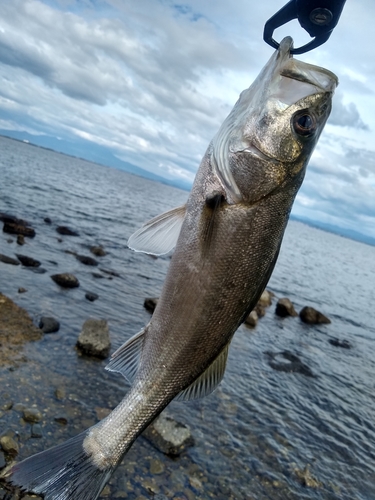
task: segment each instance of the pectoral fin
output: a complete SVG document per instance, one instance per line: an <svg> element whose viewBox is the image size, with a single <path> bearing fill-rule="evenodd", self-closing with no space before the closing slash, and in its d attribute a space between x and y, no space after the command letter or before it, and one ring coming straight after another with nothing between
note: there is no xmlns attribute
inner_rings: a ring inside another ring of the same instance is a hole
<svg viewBox="0 0 375 500"><path fill-rule="evenodd" d="M177 242L185 215L186 211L185 204L162 214L145 223L141 228L131 235L128 241L128 246L135 251L156 255L162 255L167 253L173 249Z"/></svg>
<svg viewBox="0 0 375 500"><path fill-rule="evenodd" d="M202 398L208 395L214 391L220 383L223 378L225 372L230 342L226 346L212 364L188 387L177 395L175 399L177 401L187 401Z"/></svg>
<svg viewBox="0 0 375 500"><path fill-rule="evenodd" d="M105 368L106 370L120 373L132 384L138 370L143 345L143 341L146 328L145 328L132 337L112 354L110 362Z"/></svg>

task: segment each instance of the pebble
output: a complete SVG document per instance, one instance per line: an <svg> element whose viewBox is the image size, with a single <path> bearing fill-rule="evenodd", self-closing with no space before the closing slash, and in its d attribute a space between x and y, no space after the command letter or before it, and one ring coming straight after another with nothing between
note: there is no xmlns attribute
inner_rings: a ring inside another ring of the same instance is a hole
<svg viewBox="0 0 375 500"><path fill-rule="evenodd" d="M25 421L34 423L39 422L42 418L42 413L36 408L27 408L23 410L23 417Z"/></svg>
<svg viewBox="0 0 375 500"><path fill-rule="evenodd" d="M38 423L34 423L31 427L31 437L34 438L41 438L43 435L42 428L40 424Z"/></svg>
<svg viewBox="0 0 375 500"><path fill-rule="evenodd" d="M55 396L58 400L62 400L66 398L66 393L65 388L59 387L61 388L56 388L55 392Z"/></svg>
<svg viewBox="0 0 375 500"><path fill-rule="evenodd" d="M11 437L6 435L1 437L0 438L0 444L4 452L7 453L12 456L16 456L19 451L19 447L18 443Z"/></svg>
<svg viewBox="0 0 375 500"><path fill-rule="evenodd" d="M155 459L152 459L150 462L150 470L151 474L156 475L161 474L164 472L165 468L164 464L159 460Z"/></svg>
<svg viewBox="0 0 375 500"><path fill-rule="evenodd" d="M62 273L60 274L56 274L51 276L52 280L54 281L60 286L64 288L72 288L79 287L80 284L79 281L73 274L69 273Z"/></svg>
<svg viewBox="0 0 375 500"><path fill-rule="evenodd" d="M92 302L93 302L99 298L99 295L95 293L91 292L86 292L85 297L88 300Z"/></svg>
<svg viewBox="0 0 375 500"><path fill-rule="evenodd" d="M23 293L27 292L27 289L25 288L21 287L18 289L18 293Z"/></svg>
<svg viewBox="0 0 375 500"><path fill-rule="evenodd" d="M25 242L24 235L19 234L17 237L17 244L21 246L25 244Z"/></svg>
<svg viewBox="0 0 375 500"><path fill-rule="evenodd" d="M110 346L109 326L106 320L93 319L89 319L84 322L81 333L79 335L76 345L80 349L86 354L102 358L106 358L109 354Z"/></svg>

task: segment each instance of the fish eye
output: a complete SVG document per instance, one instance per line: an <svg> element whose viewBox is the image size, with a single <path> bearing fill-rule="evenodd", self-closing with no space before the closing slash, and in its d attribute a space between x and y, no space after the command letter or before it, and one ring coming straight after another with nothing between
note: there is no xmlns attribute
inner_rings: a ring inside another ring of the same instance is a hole
<svg viewBox="0 0 375 500"><path fill-rule="evenodd" d="M295 131L298 135L305 136L310 136L315 132L316 128L316 120L314 116L306 110L297 112L292 119L292 124Z"/></svg>

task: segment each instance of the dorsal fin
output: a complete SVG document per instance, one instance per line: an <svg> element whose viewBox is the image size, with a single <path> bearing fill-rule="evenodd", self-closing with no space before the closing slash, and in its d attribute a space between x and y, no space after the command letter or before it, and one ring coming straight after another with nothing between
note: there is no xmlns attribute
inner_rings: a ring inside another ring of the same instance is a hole
<svg viewBox="0 0 375 500"><path fill-rule="evenodd" d="M174 400L177 401L187 401L202 398L208 395L214 391L220 383L223 378L225 372L230 343L229 342L212 364L189 386L178 394Z"/></svg>
<svg viewBox="0 0 375 500"><path fill-rule="evenodd" d="M140 360L143 344L144 335L147 327L146 327L131 338L112 354L110 362L105 368L106 370L120 373L131 383L133 382L139 367Z"/></svg>
<svg viewBox="0 0 375 500"><path fill-rule="evenodd" d="M145 223L141 228L131 235L128 241L128 247L138 252L142 252L155 255L162 255L167 253L173 249L177 242L185 215L187 206L183 206L175 208L156 217Z"/></svg>

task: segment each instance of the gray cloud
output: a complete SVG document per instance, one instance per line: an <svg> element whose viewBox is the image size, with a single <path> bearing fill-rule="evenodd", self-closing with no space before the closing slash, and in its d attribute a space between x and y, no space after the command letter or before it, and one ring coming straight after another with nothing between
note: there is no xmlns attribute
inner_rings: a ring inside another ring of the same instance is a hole
<svg viewBox="0 0 375 500"><path fill-rule="evenodd" d="M332 110L331 114L329 118L329 123L333 125L356 128L364 130L369 130L369 126L363 122L361 118L358 110L356 106L353 102L347 103L349 104L344 104L344 95L338 91L334 97Z"/></svg>

